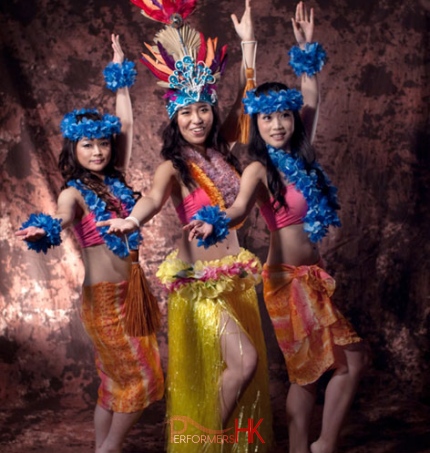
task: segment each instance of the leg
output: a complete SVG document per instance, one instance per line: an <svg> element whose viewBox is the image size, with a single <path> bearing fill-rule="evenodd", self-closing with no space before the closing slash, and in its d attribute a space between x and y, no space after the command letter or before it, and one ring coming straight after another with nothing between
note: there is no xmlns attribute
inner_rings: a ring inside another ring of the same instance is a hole
<svg viewBox="0 0 430 453"><path fill-rule="evenodd" d="M316 384L310 384L305 386L301 386L297 384L291 384L287 395L286 408L289 437L289 453L309 453L309 429L313 410L316 398Z"/></svg>
<svg viewBox="0 0 430 453"><path fill-rule="evenodd" d="M257 366L258 359L256 351L254 347L246 334L228 314L223 314L221 321L221 334L220 338L223 358L226 367L222 374L221 379L220 395L223 426L227 422L241 393L252 378Z"/></svg>
<svg viewBox="0 0 430 453"><path fill-rule="evenodd" d="M344 356L340 359L340 363L329 382L326 389L321 433L319 438L311 446L311 453L333 453L338 439L342 424L354 398L358 385L367 364L368 358L363 344L361 343L337 349Z"/></svg>
<svg viewBox="0 0 430 453"><path fill-rule="evenodd" d="M113 412L105 409L98 405L96 405L94 416L95 436L96 448L96 452L100 448L107 436L108 436L112 421L113 416Z"/></svg>
<svg viewBox="0 0 430 453"><path fill-rule="evenodd" d="M139 411L132 413L121 413L115 412L113 413L110 428L108 433L101 445L97 444L96 453L121 453L122 449L122 445L126 435L140 417L143 411Z"/></svg>

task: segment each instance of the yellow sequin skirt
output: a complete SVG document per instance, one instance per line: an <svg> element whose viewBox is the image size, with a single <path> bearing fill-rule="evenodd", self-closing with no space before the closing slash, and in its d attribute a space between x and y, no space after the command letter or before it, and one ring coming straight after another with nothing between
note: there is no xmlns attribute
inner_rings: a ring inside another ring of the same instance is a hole
<svg viewBox="0 0 430 453"><path fill-rule="evenodd" d="M198 261L193 265L177 259L177 250L169 255L159 268L157 275L162 283L169 291L168 320L169 349L168 362L167 395L168 453L268 452L272 442L272 427L266 352L255 288L260 281L261 263L252 253L242 249L238 255L210 261ZM220 394L220 377L225 367L220 342L223 314L228 314L246 333L256 349L258 356L258 367L250 383L238 399L236 408L223 431L221 417ZM257 429L260 437L254 434L248 438L246 430L254 427L262 419ZM236 439L235 432L240 433Z"/></svg>
<svg viewBox="0 0 430 453"><path fill-rule="evenodd" d="M274 265L265 264L263 269L264 299L270 317L273 324L278 343L284 355L290 382L304 385L312 383L319 379L323 373L333 366L336 359L334 349L335 345L343 346L361 341L352 326L332 303L331 297L335 289L335 280L321 268L316 265L296 267L284 264Z"/></svg>
<svg viewBox="0 0 430 453"><path fill-rule="evenodd" d="M164 393L164 378L161 366L157 340L155 334L143 337L130 337L124 333L123 319L124 315L124 302L127 291L127 282L116 283L102 282L95 285L83 288L81 316L84 326L94 345L97 371L101 381L98 391L98 399L97 404L107 410L111 410L115 412L130 413L142 410L152 403L162 398Z"/></svg>

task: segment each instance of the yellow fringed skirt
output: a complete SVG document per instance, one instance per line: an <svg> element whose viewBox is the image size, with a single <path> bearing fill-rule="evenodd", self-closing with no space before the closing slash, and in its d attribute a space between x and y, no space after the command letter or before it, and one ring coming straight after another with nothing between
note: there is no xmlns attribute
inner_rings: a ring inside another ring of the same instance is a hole
<svg viewBox="0 0 430 453"><path fill-rule="evenodd" d="M177 250L169 255L159 268L157 275L164 286L169 290L168 323L169 353L168 358L167 393L168 453L197 453L232 452L245 453L269 451L272 441L272 427L266 352L255 288L260 279L261 264L252 253L242 249L238 255L211 261L198 261L192 265L176 258ZM246 333L256 349L258 356L258 367L250 383L237 401L237 407L223 430L221 418L220 393L220 377L225 367L221 349L222 314L228 314ZM248 439L245 429L252 428L262 419L256 430L265 443L255 434ZM241 428L240 433L235 427Z"/></svg>
<svg viewBox="0 0 430 453"><path fill-rule="evenodd" d="M273 325L279 346L284 355L290 382L302 385L313 383L321 377L323 373L333 366L336 359L334 349L335 345L342 346L362 341L351 325L333 304L331 298L335 288L335 280L321 268L316 265L297 267L285 264L271 265L265 264L263 270L264 298L267 309Z"/></svg>
<svg viewBox="0 0 430 453"><path fill-rule="evenodd" d="M152 403L162 398L164 393L164 378L161 366L157 341L155 334L143 337L130 337L124 333L124 302L127 291L127 282L116 283L102 282L95 285L83 288L81 316L84 326L94 345L97 371L101 381L98 391L98 399L97 404L107 410L111 410L115 412L130 413L142 410Z"/></svg>

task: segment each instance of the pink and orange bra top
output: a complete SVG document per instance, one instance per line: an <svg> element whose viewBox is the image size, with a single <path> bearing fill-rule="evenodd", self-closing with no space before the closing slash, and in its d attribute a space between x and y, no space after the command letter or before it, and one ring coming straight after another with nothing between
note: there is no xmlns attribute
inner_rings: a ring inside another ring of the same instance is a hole
<svg viewBox="0 0 430 453"><path fill-rule="evenodd" d="M303 223L303 218L307 215L308 206L303 194L295 188L294 184L288 184L285 191L284 196L287 206L281 206L276 212L272 205L273 199L268 200L264 205L260 207L260 211L267 224L269 231L273 232L287 226L301 224Z"/></svg>
<svg viewBox="0 0 430 453"><path fill-rule="evenodd" d="M211 201L207 193L203 189L199 187L192 192L184 198L182 202L177 206L175 208L180 221L184 225L188 224L192 218L202 207L206 206L211 205Z"/></svg>

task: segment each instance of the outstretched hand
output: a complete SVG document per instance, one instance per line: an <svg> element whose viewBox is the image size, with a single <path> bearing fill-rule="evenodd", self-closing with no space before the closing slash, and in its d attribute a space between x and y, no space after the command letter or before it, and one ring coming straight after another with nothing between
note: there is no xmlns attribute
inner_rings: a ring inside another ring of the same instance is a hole
<svg viewBox="0 0 430 453"><path fill-rule="evenodd" d="M231 17L236 31L238 35L242 41L251 41L255 40L251 13L250 0L245 0L245 10L241 19L240 22L235 14L232 14Z"/></svg>
<svg viewBox="0 0 430 453"><path fill-rule="evenodd" d="M213 225L207 223L200 220L191 220L190 223L184 226L182 230L189 231L188 239L190 242L194 239L206 239L213 231Z"/></svg>
<svg viewBox="0 0 430 453"><path fill-rule="evenodd" d="M112 234L121 235L130 233L137 229L136 225L133 221L119 218L110 219L105 221L100 221L96 223L96 227L110 227L107 231L108 234Z"/></svg>
<svg viewBox="0 0 430 453"><path fill-rule="evenodd" d="M314 27L314 9L312 8L308 11L305 6L303 2L298 2L296 9L295 18L291 18L294 34L297 42L300 47L304 47L306 43L311 43L313 39Z"/></svg>
<svg viewBox="0 0 430 453"><path fill-rule="evenodd" d="M117 63L122 64L124 60L124 54L121 47L119 40L119 35L112 34L111 37L112 44L112 48L114 52L112 60L113 63Z"/></svg>
<svg viewBox="0 0 430 453"><path fill-rule="evenodd" d="M46 236L46 231L43 229L38 227L32 226L19 230L15 232L15 236L21 239L26 241L33 242L40 240L42 237Z"/></svg>

